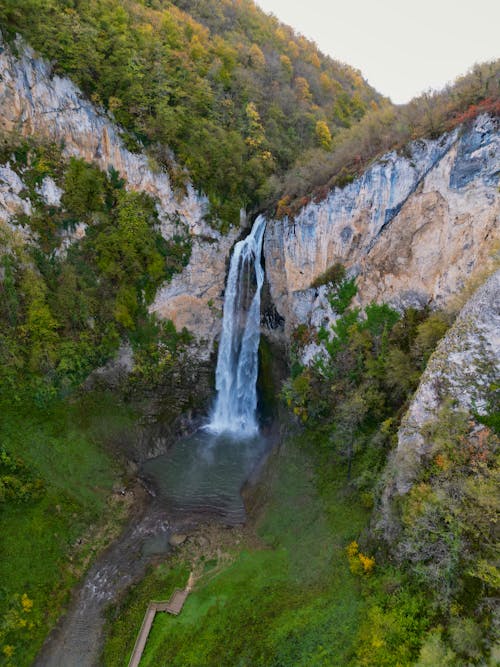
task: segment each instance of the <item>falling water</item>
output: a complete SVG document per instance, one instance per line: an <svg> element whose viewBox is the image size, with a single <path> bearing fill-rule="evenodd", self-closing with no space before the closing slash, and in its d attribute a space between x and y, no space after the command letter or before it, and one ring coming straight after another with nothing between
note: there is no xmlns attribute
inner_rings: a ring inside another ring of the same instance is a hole
<svg viewBox="0 0 500 667"><path fill-rule="evenodd" d="M256 388L258 369L258 351L260 335L260 302L261 290L264 279L264 271L261 264L262 241L266 222L263 216L258 216L249 235L235 246L231 260L225 296L222 332L218 356L216 374L216 401L208 428L213 433L232 432L240 436L254 436L259 431L256 416L257 397Z"/></svg>

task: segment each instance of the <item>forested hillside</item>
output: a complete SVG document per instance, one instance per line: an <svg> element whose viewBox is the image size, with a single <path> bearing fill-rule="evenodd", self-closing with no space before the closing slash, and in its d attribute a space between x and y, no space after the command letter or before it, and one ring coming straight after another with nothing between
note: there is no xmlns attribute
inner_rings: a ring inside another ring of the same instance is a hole
<svg viewBox="0 0 500 667"><path fill-rule="evenodd" d="M317 146L326 151L339 128L350 126L382 100L366 83L359 72L322 55L312 43L257 8L251 0L191 2L96 0L77 2L69 0L6 0L0 8L0 24L11 38L18 32L38 51L53 62L56 72L70 76L94 102L104 105L129 133L129 141L144 143L158 162L167 167L179 188L185 182L184 166L193 182L209 196L212 217L224 226L238 222L240 208L256 208L270 195L268 177L273 174L282 175L306 149ZM171 148L181 166L174 164Z"/></svg>
<svg viewBox="0 0 500 667"><path fill-rule="evenodd" d="M277 202L276 212L278 217L293 216L312 199L321 201L334 186L343 187L362 174L369 165L386 153L395 150L405 155L409 142L421 139L435 139L463 124L468 123L482 113L487 113L497 117L500 113L500 60L476 65L467 73L441 91L429 91L403 105L382 105L378 108L370 108L359 122L338 131L333 138L329 152L315 147L303 151L291 169L280 180L274 176L270 177L269 192L273 192L272 206Z"/></svg>

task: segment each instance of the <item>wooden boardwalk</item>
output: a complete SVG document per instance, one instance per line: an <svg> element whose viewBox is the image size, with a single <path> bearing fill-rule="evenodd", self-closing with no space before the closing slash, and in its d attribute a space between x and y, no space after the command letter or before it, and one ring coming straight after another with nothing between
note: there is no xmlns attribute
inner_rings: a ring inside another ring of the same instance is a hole
<svg viewBox="0 0 500 667"><path fill-rule="evenodd" d="M176 589L168 601L157 602L153 601L149 604L138 635L133 650L128 667L138 667L155 617L157 612L166 612L177 616L181 611L185 601L190 591L190 586L188 582L186 589Z"/></svg>

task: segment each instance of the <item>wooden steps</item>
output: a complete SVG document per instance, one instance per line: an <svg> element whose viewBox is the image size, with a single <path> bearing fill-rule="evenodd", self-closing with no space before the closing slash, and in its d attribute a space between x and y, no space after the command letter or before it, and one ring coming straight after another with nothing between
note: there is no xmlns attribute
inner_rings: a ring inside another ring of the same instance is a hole
<svg viewBox="0 0 500 667"><path fill-rule="evenodd" d="M128 667L138 667L155 617L157 612L166 612L175 615L179 614L190 591L190 586L188 582L186 589L176 589L173 593L168 601L163 601L159 602L153 601L148 605L140 630L135 643Z"/></svg>

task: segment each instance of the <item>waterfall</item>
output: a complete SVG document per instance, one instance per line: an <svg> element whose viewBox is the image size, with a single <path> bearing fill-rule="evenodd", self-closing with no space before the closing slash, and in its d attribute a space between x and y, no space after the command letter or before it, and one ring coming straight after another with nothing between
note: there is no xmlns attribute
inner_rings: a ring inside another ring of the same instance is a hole
<svg viewBox="0 0 500 667"><path fill-rule="evenodd" d="M216 371L216 399L210 422L206 428L215 433L232 432L245 437L257 434L258 426L256 417L257 397L256 387L258 371L258 351L260 336L260 310L261 290L264 279L264 271L261 264L262 243L266 222L264 217L258 216L249 235L235 245L231 260L224 301L223 322Z"/></svg>

